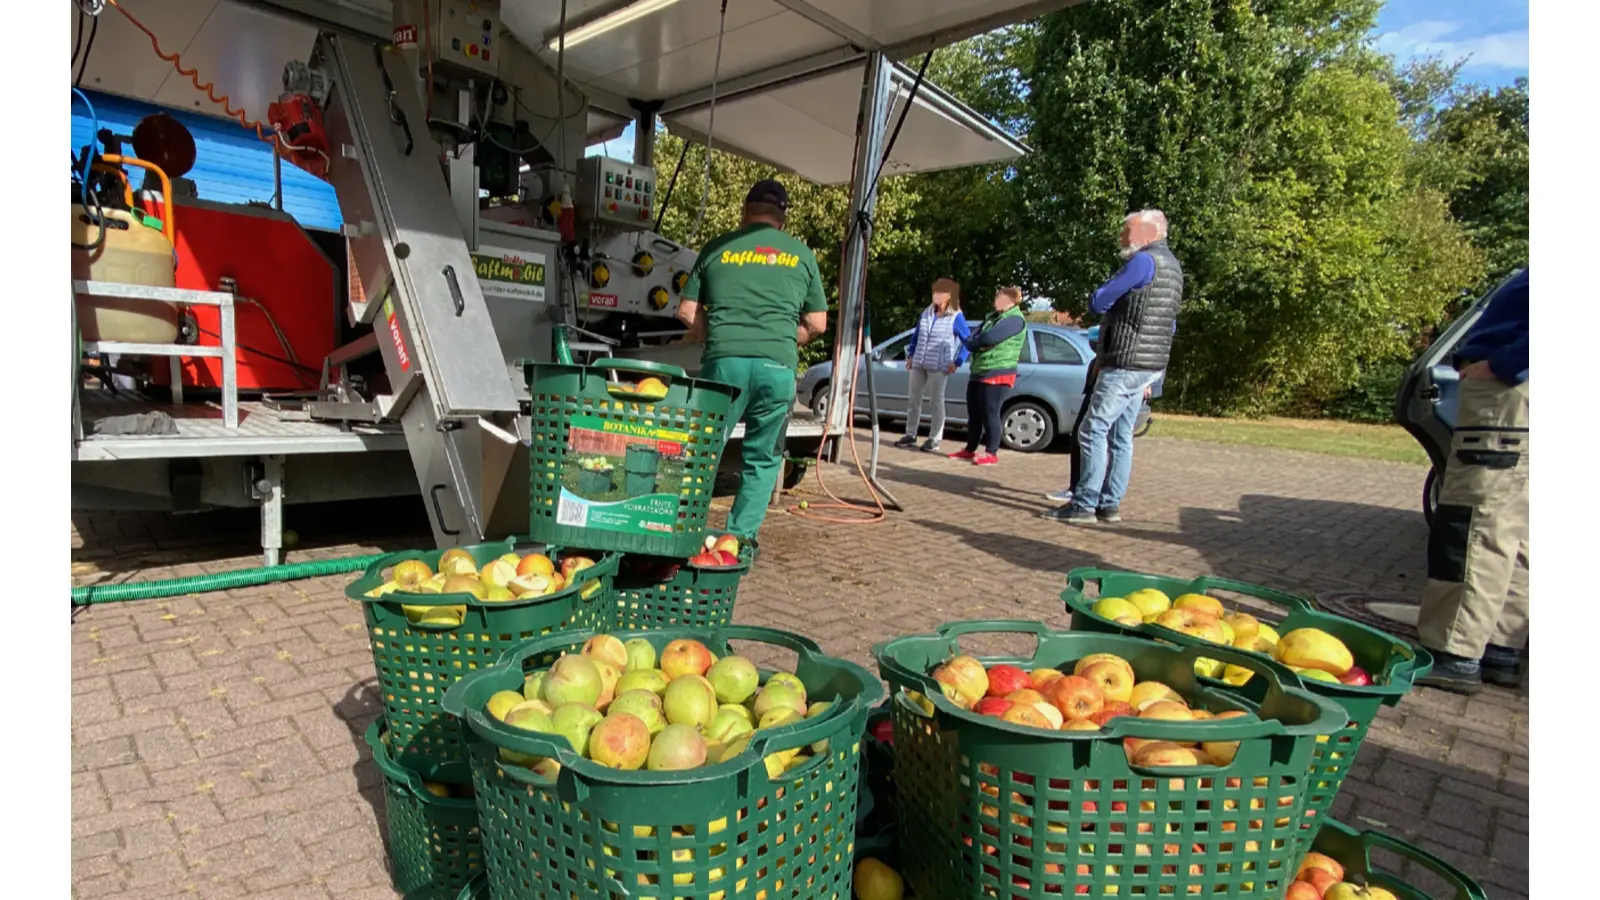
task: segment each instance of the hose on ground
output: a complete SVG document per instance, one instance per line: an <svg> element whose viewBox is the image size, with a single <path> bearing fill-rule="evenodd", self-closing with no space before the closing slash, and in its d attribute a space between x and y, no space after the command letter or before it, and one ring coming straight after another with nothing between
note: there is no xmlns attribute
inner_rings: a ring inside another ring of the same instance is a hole
<svg viewBox="0 0 1600 900"><path fill-rule="evenodd" d="M387 554L371 554L328 560L316 560L288 565L268 566L168 580L74 587L71 591L72 606L81 606L139 600L164 598L298 580L321 576L346 574L362 571Z"/></svg>

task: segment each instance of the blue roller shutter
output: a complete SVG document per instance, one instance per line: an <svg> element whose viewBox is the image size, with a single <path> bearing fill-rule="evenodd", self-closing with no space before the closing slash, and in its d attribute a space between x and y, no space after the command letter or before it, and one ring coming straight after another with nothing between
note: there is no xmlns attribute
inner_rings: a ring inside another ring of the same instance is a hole
<svg viewBox="0 0 1600 900"><path fill-rule="evenodd" d="M87 90L102 127L129 136L140 119L150 114L162 111L183 123L192 133L197 147L195 167L185 176L195 182L199 198L220 203L244 204L252 201L270 203L274 192L272 147L232 120L224 120ZM284 208L303 228L337 232L342 224L335 190L329 184L286 162L283 167ZM93 138L93 123L82 103L73 98L72 139L74 155ZM133 183L136 188L141 184L142 173L134 172Z"/></svg>

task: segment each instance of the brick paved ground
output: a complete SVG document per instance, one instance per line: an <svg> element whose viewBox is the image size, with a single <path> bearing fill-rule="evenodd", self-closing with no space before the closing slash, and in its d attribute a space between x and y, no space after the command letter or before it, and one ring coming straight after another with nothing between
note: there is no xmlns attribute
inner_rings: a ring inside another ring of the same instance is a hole
<svg viewBox="0 0 1600 900"><path fill-rule="evenodd" d="M93 609L78 613L73 624L73 876L76 898L393 898L384 867L379 780L360 737L374 715L373 668L363 640L360 612L342 596L343 577ZM775 513L763 535L764 555L741 593L739 621L802 629L835 653L866 663L872 642L957 617L1036 617L1064 627L1058 596L1068 569L1092 564L1190 574L1214 572L1292 590L1366 589L1413 596L1421 583L1425 529L1416 505L1424 470L1404 466L1158 439L1142 440L1123 526L1075 530L1029 518L1065 474L1064 456L1008 457L999 468L979 470L904 452L884 451L883 478L910 511L872 528L831 528ZM1490 689L1471 701L1425 689L1382 713L1341 798L1338 815L1352 825L1384 828L1427 847L1482 880L1497 900L1526 897L1528 857L1528 704L1526 694ZM192 517L80 516L73 531L74 583L172 577L255 565L253 514ZM306 545L291 561L419 544L428 540L418 504L290 511Z"/></svg>

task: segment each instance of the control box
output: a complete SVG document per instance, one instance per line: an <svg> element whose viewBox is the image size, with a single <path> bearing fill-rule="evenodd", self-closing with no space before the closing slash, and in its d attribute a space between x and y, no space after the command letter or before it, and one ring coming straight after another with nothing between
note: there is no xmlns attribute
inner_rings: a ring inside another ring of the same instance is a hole
<svg viewBox="0 0 1600 900"><path fill-rule="evenodd" d="M418 0L401 0L394 5L393 43L400 50L416 50L425 56L431 46L434 61L491 77L498 77L502 51L501 43L513 40L509 35L504 37L500 17L500 0L434 0L426 4Z"/></svg>
<svg viewBox="0 0 1600 900"><path fill-rule="evenodd" d="M656 173L653 167L637 165L617 159L597 156L584 158L578 165L574 203L577 220L586 223L602 223L618 229L633 231L653 228L656 211Z"/></svg>

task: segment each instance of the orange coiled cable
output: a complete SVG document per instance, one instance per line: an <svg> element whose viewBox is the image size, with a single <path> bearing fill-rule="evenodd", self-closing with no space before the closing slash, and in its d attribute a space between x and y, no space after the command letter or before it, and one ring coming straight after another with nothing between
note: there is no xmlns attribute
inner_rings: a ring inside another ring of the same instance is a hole
<svg viewBox="0 0 1600 900"><path fill-rule="evenodd" d="M232 108L229 95L224 94L219 97L212 82L201 82L197 70L185 68L178 53L165 53L160 45L157 36L147 27L115 0L106 1L148 38L156 55L173 66L177 73L190 79L195 89L203 93L214 103L222 106L227 116L237 120L242 127L255 131L259 139L269 142L276 142L276 133L269 137L260 121L250 120L244 110Z"/></svg>

